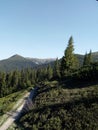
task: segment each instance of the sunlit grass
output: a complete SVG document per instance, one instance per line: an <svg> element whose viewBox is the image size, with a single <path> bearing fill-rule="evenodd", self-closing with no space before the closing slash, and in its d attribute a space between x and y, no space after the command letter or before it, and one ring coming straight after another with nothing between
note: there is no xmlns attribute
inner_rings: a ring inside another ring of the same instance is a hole
<svg viewBox="0 0 98 130"><path fill-rule="evenodd" d="M18 100L25 94L28 92L25 90L24 90L14 93L2 98L0 98L0 127L8 117L8 115L6 113L11 110L15 110L18 109L16 108L20 106L16 105L15 105Z"/></svg>

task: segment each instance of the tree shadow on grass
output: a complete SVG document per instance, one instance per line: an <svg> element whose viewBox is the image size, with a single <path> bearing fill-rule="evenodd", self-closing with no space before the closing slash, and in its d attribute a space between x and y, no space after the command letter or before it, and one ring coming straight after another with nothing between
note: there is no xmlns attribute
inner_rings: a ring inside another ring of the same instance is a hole
<svg viewBox="0 0 98 130"><path fill-rule="evenodd" d="M89 108L92 103L97 103L98 105L98 97L91 97L87 98L82 98L78 100L73 100L66 103L54 103L56 104L42 106L41 108L35 109L34 108L33 112L38 112L39 111L43 112L45 109L49 108L53 110L55 110L59 108L63 108L68 110L73 107L80 104L85 104L83 105L87 108Z"/></svg>
<svg viewBox="0 0 98 130"><path fill-rule="evenodd" d="M65 80L64 82L64 80L60 82L60 87L61 85L63 89L64 88L67 89L65 88L70 89L83 88L84 88L92 86L98 85L98 81L80 81L69 79L71 80Z"/></svg>
<svg viewBox="0 0 98 130"><path fill-rule="evenodd" d="M39 113L39 116L43 114L45 111L50 110L50 113L47 118L51 118L53 116L52 112L53 113L57 111L60 111L61 109L66 110L69 112L70 112L75 108L78 106L79 107L81 106L81 104L86 108L90 109L88 108L92 107L92 104L98 104L98 97L91 97L89 98L82 98L78 100L70 101L66 103L58 103L49 105L41 106L40 108L36 108L30 111L29 110L29 115L32 115L32 112L36 114L37 113ZM19 128L20 126L21 130L31 130L27 128L26 128L24 124L23 125L24 122L23 121L19 121L19 120L15 122L18 126ZM27 117L25 120L25 122L27 121L28 122L27 118L28 119ZM39 121L39 117L38 120L35 122L38 123ZM82 109L82 108L78 108L81 109ZM97 112L96 114L98 114Z"/></svg>

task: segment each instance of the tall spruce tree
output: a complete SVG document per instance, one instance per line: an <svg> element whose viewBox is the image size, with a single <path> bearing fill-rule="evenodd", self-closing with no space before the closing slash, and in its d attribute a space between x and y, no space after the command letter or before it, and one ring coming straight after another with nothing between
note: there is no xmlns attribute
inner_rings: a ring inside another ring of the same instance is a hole
<svg viewBox="0 0 98 130"><path fill-rule="evenodd" d="M59 58L57 58L54 65L53 72L53 77L59 79L60 77L60 65L58 59Z"/></svg>
<svg viewBox="0 0 98 130"><path fill-rule="evenodd" d="M74 47L73 42L74 44L73 39L73 37L71 36L68 42L68 45L64 52L64 55L61 62L61 73L62 75L66 75L73 71L74 70L79 66L79 63L76 56L74 54Z"/></svg>
<svg viewBox="0 0 98 130"><path fill-rule="evenodd" d="M48 64L47 71L47 79L50 80L53 76L53 70L51 66L49 65Z"/></svg>
<svg viewBox="0 0 98 130"><path fill-rule="evenodd" d="M87 55L87 52L84 57L83 66L90 65L92 61L92 51L90 49L90 51Z"/></svg>

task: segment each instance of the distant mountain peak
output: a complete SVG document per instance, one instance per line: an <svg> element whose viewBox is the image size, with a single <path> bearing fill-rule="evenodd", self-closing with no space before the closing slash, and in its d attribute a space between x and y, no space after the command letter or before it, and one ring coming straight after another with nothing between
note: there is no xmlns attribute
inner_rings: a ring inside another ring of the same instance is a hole
<svg viewBox="0 0 98 130"><path fill-rule="evenodd" d="M14 60L25 60L25 58L23 56L16 54L12 56L7 59Z"/></svg>
<svg viewBox="0 0 98 130"><path fill-rule="evenodd" d="M24 57L18 54L16 54L12 56L9 58L20 57Z"/></svg>
<svg viewBox="0 0 98 130"><path fill-rule="evenodd" d="M19 54L15 54L12 56L21 56Z"/></svg>

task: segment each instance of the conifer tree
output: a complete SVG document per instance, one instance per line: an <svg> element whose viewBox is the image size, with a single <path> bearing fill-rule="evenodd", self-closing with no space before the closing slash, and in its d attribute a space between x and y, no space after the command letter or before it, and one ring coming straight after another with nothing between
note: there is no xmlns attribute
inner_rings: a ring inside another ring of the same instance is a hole
<svg viewBox="0 0 98 130"><path fill-rule="evenodd" d="M91 64L92 60L92 52L91 49L88 55L88 63Z"/></svg>
<svg viewBox="0 0 98 130"><path fill-rule="evenodd" d="M53 76L53 70L51 66L49 65L48 64L47 71L47 79L50 80Z"/></svg>
<svg viewBox="0 0 98 130"><path fill-rule="evenodd" d="M65 65L66 67L65 62L65 57L63 56L61 60L60 71L61 76L62 78L65 74Z"/></svg>
<svg viewBox="0 0 98 130"><path fill-rule="evenodd" d="M90 51L87 55L87 52L84 57L83 66L88 65L90 65L92 61L92 51L90 49Z"/></svg>
<svg viewBox="0 0 98 130"><path fill-rule="evenodd" d="M68 42L68 45L64 52L64 55L61 62L61 74L64 74L65 75L71 72L79 66L78 60L77 59L75 55L74 54L74 47L73 42L74 44L73 39L73 37L71 36Z"/></svg>
<svg viewBox="0 0 98 130"><path fill-rule="evenodd" d="M56 78L60 78L60 65L58 59L59 58L57 58L54 65L53 72L53 77Z"/></svg>

